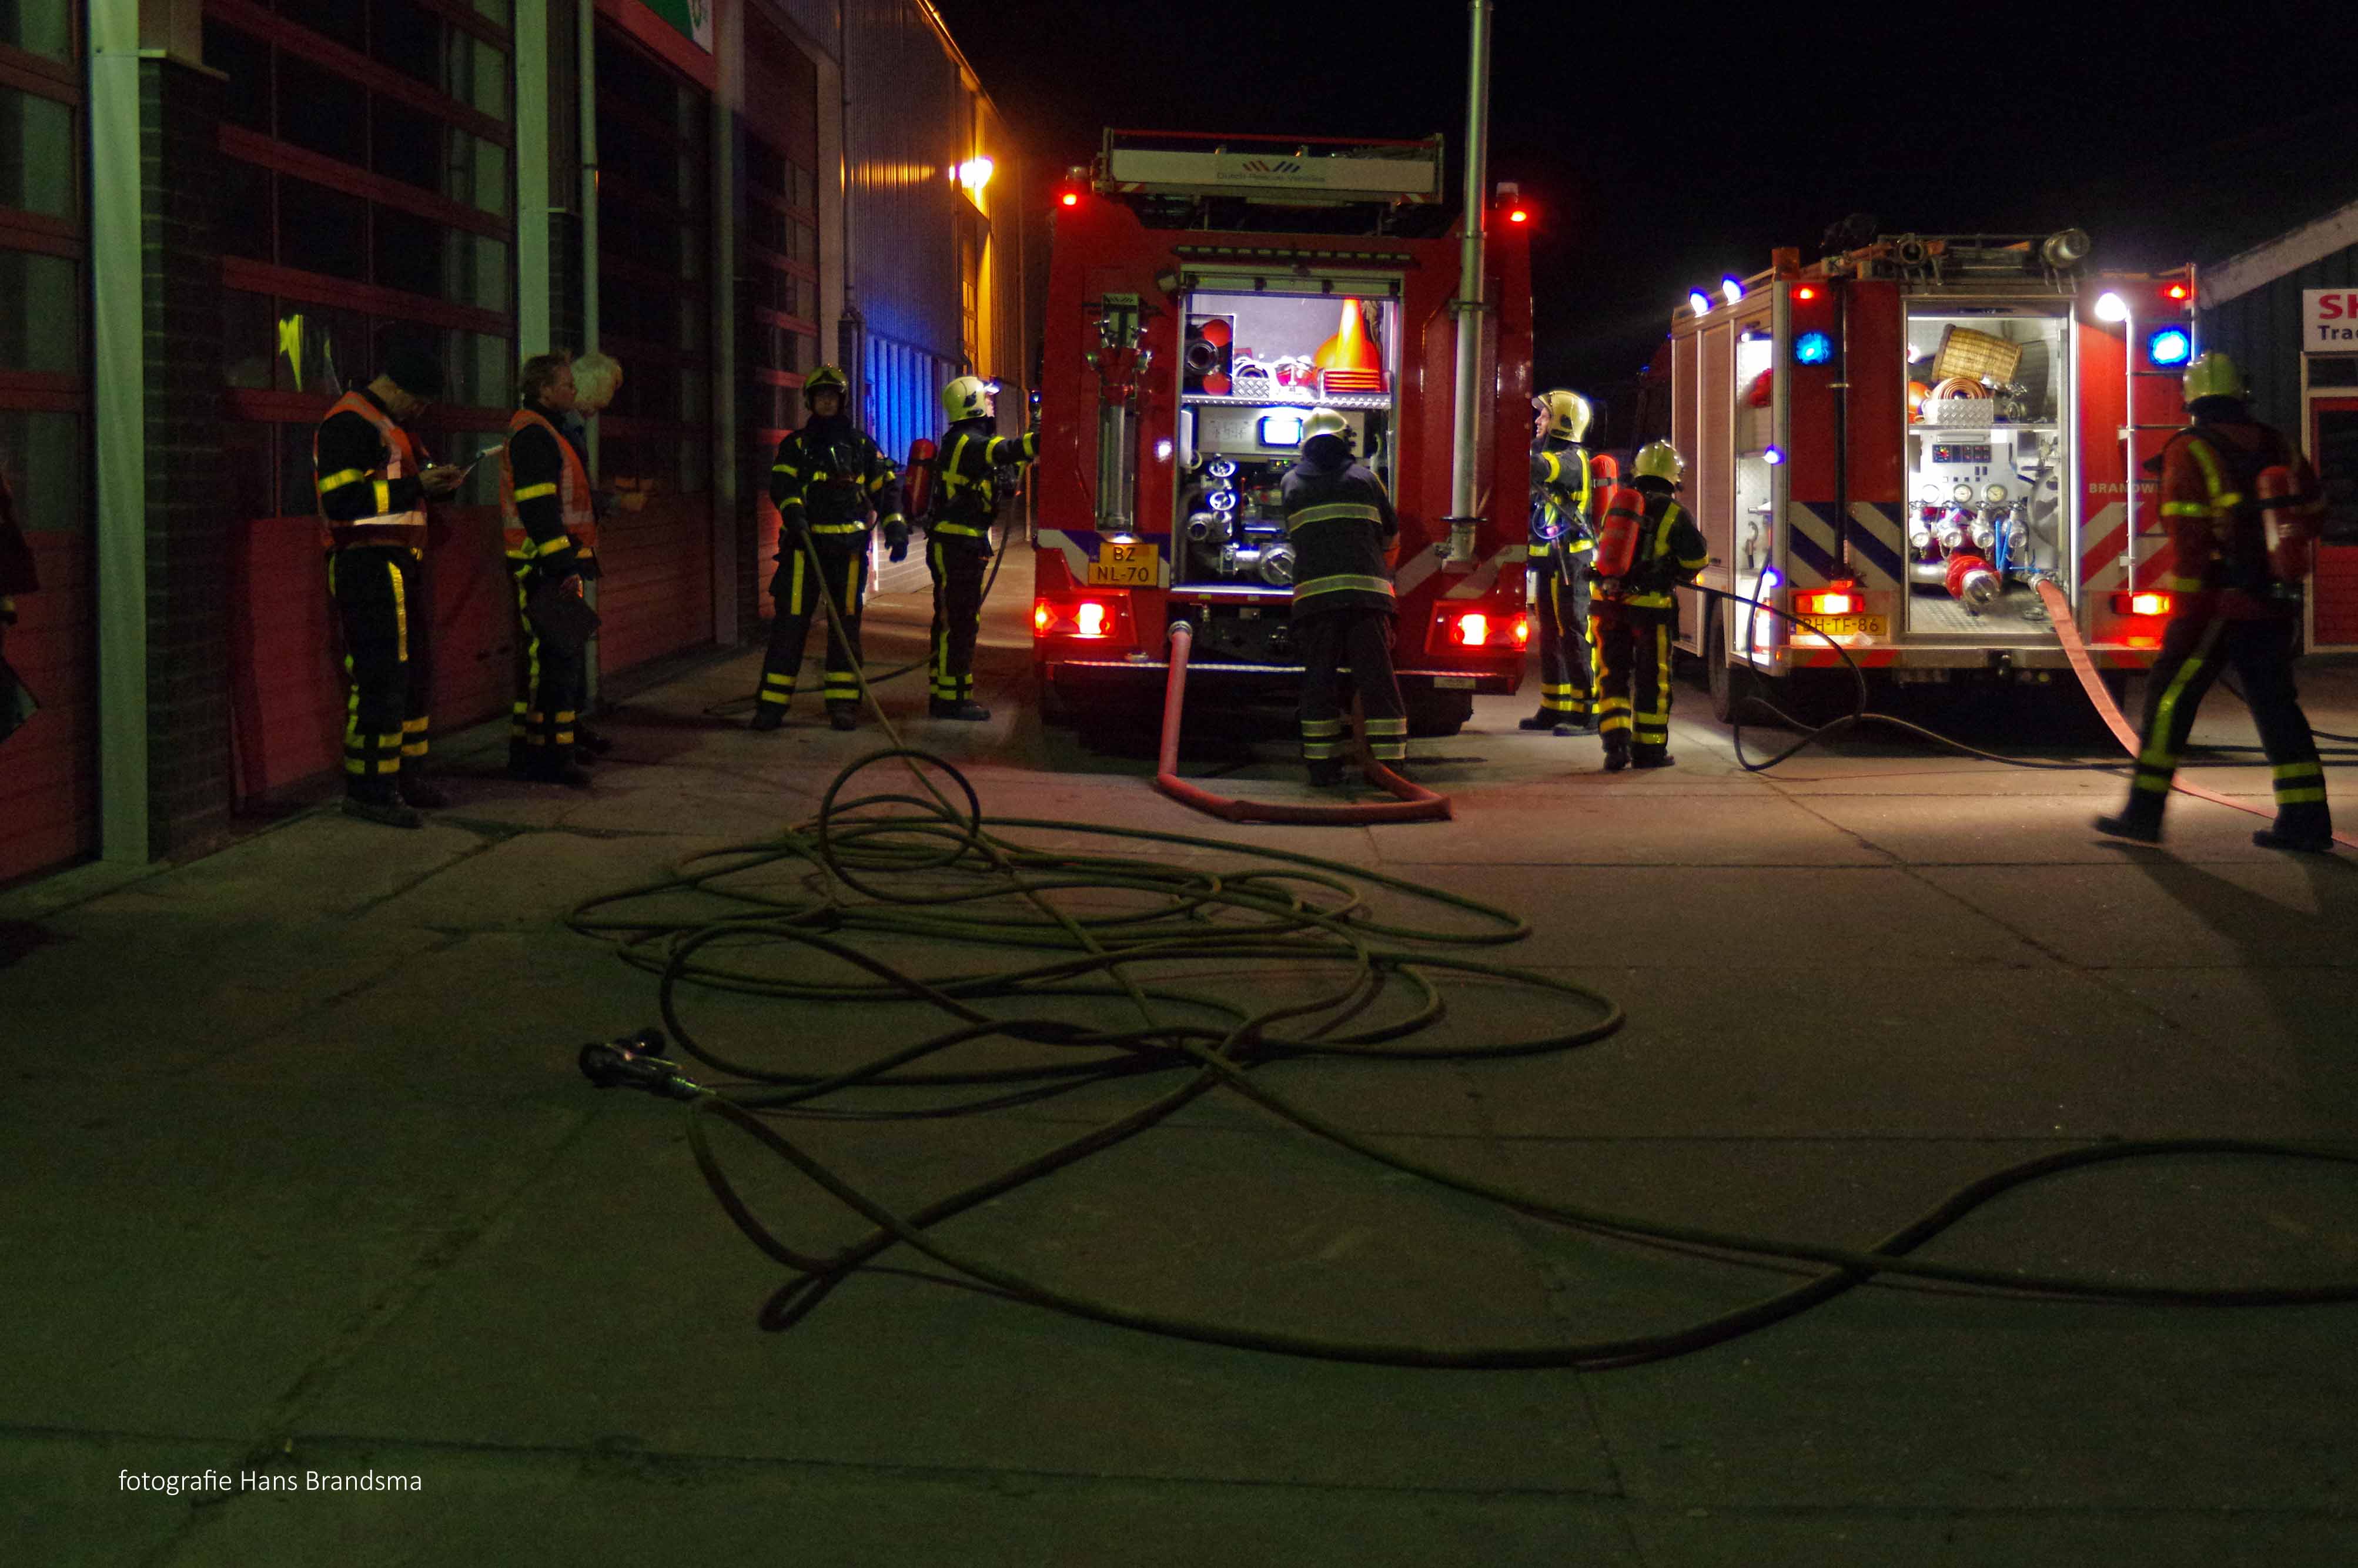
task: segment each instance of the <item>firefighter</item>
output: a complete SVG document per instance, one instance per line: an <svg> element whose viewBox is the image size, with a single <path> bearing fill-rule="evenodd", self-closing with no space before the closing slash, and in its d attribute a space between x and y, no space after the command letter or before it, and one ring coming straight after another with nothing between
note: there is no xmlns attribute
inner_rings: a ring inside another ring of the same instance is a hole
<svg viewBox="0 0 2358 1568"><path fill-rule="evenodd" d="M595 574L595 553L584 546L583 535L594 534L594 511L590 477L580 454L560 426L576 406L577 388L571 365L562 354L542 354L525 361L520 373L521 406L511 419L508 440L501 449L501 502L506 564L514 584L519 622L519 694L512 713L509 772L525 780L587 789L590 778L577 758L579 713L587 691L587 643L540 624L555 607L535 601L549 591L579 598L582 579Z"/></svg>
<svg viewBox="0 0 2358 1568"><path fill-rule="evenodd" d="M944 389L941 401L951 422L940 443L933 519L928 522L927 562L934 587L928 714L935 719L979 721L989 719L990 710L972 700L972 667L986 564L990 553L989 533L998 507L997 474L1001 469L1030 462L1037 456L1038 430L1015 438L996 436L992 384L969 374L953 379Z"/></svg>
<svg viewBox="0 0 2358 1568"><path fill-rule="evenodd" d="M1343 783L1348 736L1343 666L1359 697L1367 749L1377 762L1397 765L1406 757L1407 713L1391 660L1395 594L1385 555L1399 529L1389 492L1370 470L1352 460L1350 423L1336 409L1320 408L1304 420L1301 459L1285 473L1281 490L1288 535L1295 555L1292 600L1293 635L1304 665L1300 712L1303 753L1313 785L1330 786Z"/></svg>
<svg viewBox="0 0 2358 1568"><path fill-rule="evenodd" d="M2280 465L2294 476L2292 497L2273 504L2310 524L2323 511L2320 489L2309 465L2282 434L2252 419L2240 374L2228 354L2213 351L2199 357L2182 375L2190 426L2171 438L2160 459L2162 510L2173 540L2172 611L2147 685L2141 741L2127 803L2119 814L2097 818L2098 830L2123 838L2157 843L2174 773L2202 697L2223 666L2234 666L2273 773L2276 821L2252 837L2260 847L2328 854L2334 846L2322 766L2291 675L2300 609L2299 589L2275 579L2256 487L2261 470Z"/></svg>
<svg viewBox="0 0 2358 1568"><path fill-rule="evenodd" d="M1640 449L1634 458L1632 486L1645 501L1632 557L1623 574L1596 580L1593 623L1602 676L1598 709L1607 772L1673 765L1668 746L1672 647L1678 632L1674 586L1693 581L1707 562L1707 546L1696 524L1674 497L1683 477L1684 460L1669 442L1657 440Z"/></svg>
<svg viewBox="0 0 2358 1568"><path fill-rule="evenodd" d="M1535 495L1531 513L1525 582L1538 622L1541 700L1537 713L1520 721L1520 729L1569 735L1594 728L1595 670L1588 631L1590 587L1584 567L1595 546L1588 515L1592 493L1589 458L1581 443L1593 416L1590 403L1576 393L1558 389L1534 400L1540 445L1533 454L1531 471Z"/></svg>
<svg viewBox="0 0 2358 1568"><path fill-rule="evenodd" d="M315 492L328 543L328 584L340 622L349 690L344 741L347 815L406 829L423 826L417 810L447 805L447 797L422 777L428 749L430 673L427 658L433 606L424 579L427 500L455 491L462 470L431 463L424 448L406 428L443 389L443 369L432 356L412 346L389 348L381 374L339 399L314 434Z"/></svg>
<svg viewBox="0 0 2358 1568"><path fill-rule="evenodd" d="M881 520L892 561L905 559L910 534L901 509L900 473L871 437L857 427L845 409L849 378L838 366L822 365L806 377L802 392L810 415L802 427L783 437L776 449L769 493L782 518L778 567L769 588L777 610L752 729L768 732L781 728L795 691L805 643L813 617L825 617L821 584L833 599L841 631L829 626L822 696L828 721L838 731L856 729L860 706L860 623L868 579L871 514Z"/></svg>

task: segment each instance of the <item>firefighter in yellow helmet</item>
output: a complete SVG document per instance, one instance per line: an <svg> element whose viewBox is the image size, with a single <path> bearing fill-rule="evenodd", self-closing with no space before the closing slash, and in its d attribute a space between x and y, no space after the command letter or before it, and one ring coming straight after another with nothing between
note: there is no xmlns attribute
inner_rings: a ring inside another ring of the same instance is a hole
<svg viewBox="0 0 2358 1568"><path fill-rule="evenodd" d="M931 640L929 718L974 721L989 719L990 710L972 700L973 659L986 567L990 553L990 532L998 513L998 471L1035 460L1039 438L1036 428L1019 438L996 436L993 384L968 374L946 384L941 400L951 422L938 447L938 474L927 531L927 564L933 580L935 602Z"/></svg>
<svg viewBox="0 0 2358 1568"><path fill-rule="evenodd" d="M1697 525L1674 496L1683 479L1685 462L1670 442L1658 440L1639 449L1633 460L1631 487L1643 498L1642 514L1621 521L1634 525L1634 545L1623 560L1614 549L1615 518L1605 518L1592 570L1598 574L1593 621L1602 674L1599 709L1606 770L1671 766L1668 740L1672 648L1677 633L1676 585L1692 582L1707 562L1707 547Z"/></svg>
<svg viewBox="0 0 2358 1568"><path fill-rule="evenodd" d="M1589 515L1592 490L1589 457L1582 443L1592 418L1591 404L1577 393L1558 389L1534 400L1538 442L1531 460L1532 503L1531 507L1526 569L1527 594L1538 621L1541 701L1537 712L1519 722L1521 729L1567 735L1594 728L1595 669L1589 637L1590 585L1584 566L1595 545Z"/></svg>
<svg viewBox="0 0 2358 1568"><path fill-rule="evenodd" d="M2191 424L2170 439L2160 459L2162 509L2175 552L2166 586L2173 595L2172 612L2147 683L2141 744L2127 803L2118 814L2097 819L2099 831L2136 841L2159 841L2164 805L2201 698L2223 668L2234 665L2272 770L2277 818L2252 837L2261 847L2329 854L2334 846L2321 762L2291 676L2309 546L2323 506L2319 481L2304 458L2280 432L2253 420L2241 375L2227 354L2212 351L2199 357L2183 374L2182 390ZM2270 468L2286 470L2291 493L2269 504L2278 521L2301 536L2272 552L2261 500L2260 474Z"/></svg>
<svg viewBox="0 0 2358 1568"><path fill-rule="evenodd" d="M860 621L868 579L871 514L882 523L892 560L904 559L908 543L897 469L871 438L856 426L847 408L848 379L841 370L827 364L810 373L802 388L808 416L803 427L782 438L775 453L769 496L782 517L778 567L769 588L777 610L752 728L762 731L780 729L795 692L805 643L812 619L826 616L820 585L834 600L842 631L829 628L822 695L830 724L839 731L856 729L860 707Z"/></svg>

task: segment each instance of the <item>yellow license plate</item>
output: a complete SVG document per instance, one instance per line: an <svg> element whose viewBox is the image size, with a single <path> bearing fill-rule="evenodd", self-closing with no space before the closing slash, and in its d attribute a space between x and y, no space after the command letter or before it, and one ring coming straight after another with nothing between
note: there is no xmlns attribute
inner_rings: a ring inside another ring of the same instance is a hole
<svg viewBox="0 0 2358 1568"><path fill-rule="evenodd" d="M1091 586L1109 586L1153 588L1159 585L1159 546L1151 543L1102 543L1098 557L1088 564L1087 584Z"/></svg>
<svg viewBox="0 0 2358 1568"><path fill-rule="evenodd" d="M1843 641L1886 641L1889 637L1888 620L1884 615L1861 615L1796 617L1790 631L1790 643L1798 648L1825 644L1808 629L1814 626L1830 637Z"/></svg>

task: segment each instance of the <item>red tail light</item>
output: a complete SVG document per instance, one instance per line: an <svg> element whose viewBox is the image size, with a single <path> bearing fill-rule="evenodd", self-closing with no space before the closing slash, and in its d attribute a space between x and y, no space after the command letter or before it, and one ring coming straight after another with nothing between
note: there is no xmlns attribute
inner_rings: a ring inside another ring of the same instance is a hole
<svg viewBox="0 0 2358 1568"><path fill-rule="evenodd" d="M1531 622L1528 616L1518 615L1512 624L1512 638L1518 647L1528 646L1531 630Z"/></svg>
<svg viewBox="0 0 2358 1568"><path fill-rule="evenodd" d="M1078 193L1071 191L1065 191L1061 197L1062 205L1068 208L1076 206L1079 200Z"/></svg>
<svg viewBox="0 0 2358 1568"><path fill-rule="evenodd" d="M1095 641L1129 641L1131 635L1129 611L1123 600L1065 600L1036 599L1033 617L1035 638L1061 637Z"/></svg>
<svg viewBox="0 0 2358 1568"><path fill-rule="evenodd" d="M2115 614L2151 617L2168 616L2172 611L2174 602L2172 594L2161 591L2146 590L2134 593L2115 592L2110 596L2111 608Z"/></svg>
<svg viewBox="0 0 2358 1568"><path fill-rule="evenodd" d="M1796 590L1792 596L1794 612L1807 616L1845 616L1862 612L1865 604L1855 584L1844 582L1824 589Z"/></svg>
<svg viewBox="0 0 2358 1568"><path fill-rule="evenodd" d="M1454 643L1467 646L1483 646L1487 643L1492 630L1489 616L1480 612L1466 612L1457 616L1452 624L1451 636Z"/></svg>
<svg viewBox="0 0 2358 1568"><path fill-rule="evenodd" d="M1034 634L1044 634L1048 632L1055 619L1054 612L1046 600L1036 600L1033 614Z"/></svg>
<svg viewBox="0 0 2358 1568"><path fill-rule="evenodd" d="M1103 604L1091 601L1078 604L1074 611L1075 635L1084 638L1102 638L1108 634L1108 611Z"/></svg>

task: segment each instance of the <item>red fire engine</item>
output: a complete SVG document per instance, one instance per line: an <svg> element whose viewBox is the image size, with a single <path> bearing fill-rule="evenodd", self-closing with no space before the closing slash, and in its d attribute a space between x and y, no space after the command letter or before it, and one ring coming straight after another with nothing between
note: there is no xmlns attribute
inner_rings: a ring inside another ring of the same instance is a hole
<svg viewBox="0 0 2358 1568"><path fill-rule="evenodd" d="M1802 267L1797 251L1776 252L1769 271L1693 294L1672 327L1673 439L1689 460L1687 499L1711 548L1702 584L1753 597L1812 621L1878 679L2051 679L2067 663L2037 588L2043 579L2060 586L2100 667L2115 670L2150 665L2169 606L2170 546L2148 461L2185 416L2178 381L2193 351L2193 269L2156 276L2084 274L2087 236L2071 230L2052 236L1892 237ZM1772 693L1790 672L1839 665L1843 656L1810 633L1725 600L1689 594L1682 608L1683 645L1703 657L1723 720L1755 681Z"/></svg>
<svg viewBox="0 0 2358 1568"><path fill-rule="evenodd" d="M1091 726L1160 713L1168 625L1184 619L1195 628L1189 682L1203 704L1293 696L1301 669L1288 632L1293 559L1277 492L1313 408L1338 408L1353 426L1356 452L1392 490L1398 511L1396 661L1415 734L1450 734L1470 715L1474 694L1518 688L1528 635L1520 559L1525 536L1531 334L1527 211L1505 201L1490 224L1479 457L1482 497L1471 550L1448 550L1459 253L1444 207L1442 141L1374 142L1109 132L1097 164L1055 196L1035 501L1034 667L1045 712Z"/></svg>

